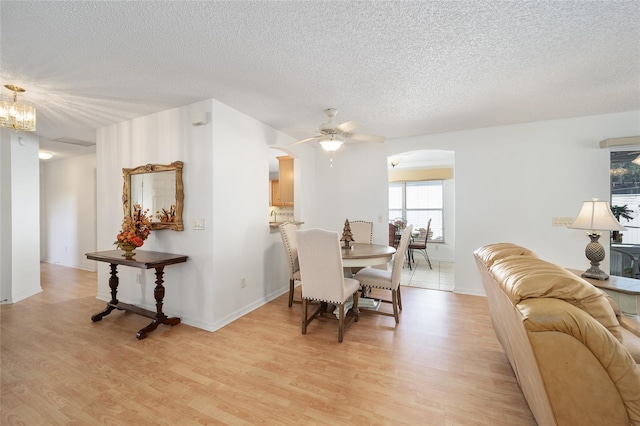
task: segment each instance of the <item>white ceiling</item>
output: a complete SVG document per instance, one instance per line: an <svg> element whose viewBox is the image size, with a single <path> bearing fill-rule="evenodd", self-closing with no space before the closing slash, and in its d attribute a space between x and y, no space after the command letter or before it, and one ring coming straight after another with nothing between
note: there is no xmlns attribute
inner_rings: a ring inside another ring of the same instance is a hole
<svg viewBox="0 0 640 426"><path fill-rule="evenodd" d="M297 138L312 136L320 123L327 120L322 110L330 106L340 110L336 121L356 120L364 125L357 131L391 138L525 122L636 110L640 109L640 1L254 1L0 1L0 77L2 84L16 84L28 91L18 98L38 108L38 131L43 147L74 148L82 153L88 148L46 142L62 137L95 143L95 128L212 97ZM11 92L2 88L3 98L8 99Z"/></svg>

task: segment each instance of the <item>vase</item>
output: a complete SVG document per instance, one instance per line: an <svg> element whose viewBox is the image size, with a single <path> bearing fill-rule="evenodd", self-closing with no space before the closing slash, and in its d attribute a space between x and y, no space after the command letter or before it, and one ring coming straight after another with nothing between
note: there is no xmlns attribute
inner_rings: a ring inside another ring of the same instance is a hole
<svg viewBox="0 0 640 426"><path fill-rule="evenodd" d="M125 252L122 256L123 256L128 259L133 257L135 254L134 250L138 247L134 245L129 243L119 243L118 247Z"/></svg>

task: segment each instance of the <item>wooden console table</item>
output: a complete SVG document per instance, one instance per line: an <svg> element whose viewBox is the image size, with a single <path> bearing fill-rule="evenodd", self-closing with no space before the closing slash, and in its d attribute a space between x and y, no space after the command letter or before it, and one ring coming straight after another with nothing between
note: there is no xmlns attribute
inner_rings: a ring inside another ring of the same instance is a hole
<svg viewBox="0 0 640 426"><path fill-rule="evenodd" d="M109 281L111 292L111 301L107 303L105 310L95 314L90 318L96 323L115 309L133 312L154 319L149 325L137 332L136 337L141 340L157 328L160 323L173 326L180 323L180 318L174 317L170 318L165 315L162 310L165 291L163 284L164 267L168 265L186 262L188 256L158 252L136 250L134 258L123 258L123 252L119 250L86 253L87 259L109 263L111 269ZM149 269L154 268L156 277L154 295L156 302L156 313L152 312L133 305L119 302L117 298L117 290L119 283L117 272L118 264L143 269Z"/></svg>

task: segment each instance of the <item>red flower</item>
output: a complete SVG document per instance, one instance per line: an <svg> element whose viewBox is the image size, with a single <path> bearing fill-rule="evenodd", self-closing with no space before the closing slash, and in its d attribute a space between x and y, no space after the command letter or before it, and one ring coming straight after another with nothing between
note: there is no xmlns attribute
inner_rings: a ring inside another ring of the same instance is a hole
<svg viewBox="0 0 640 426"><path fill-rule="evenodd" d="M151 221L147 215L148 209L143 211L140 205L136 203L131 216L125 216L122 222L122 227L116 238L115 244L119 246L124 243L132 244L137 247L141 247L151 231Z"/></svg>
<svg viewBox="0 0 640 426"><path fill-rule="evenodd" d="M131 243L137 247L139 247L143 245L144 244L144 240L140 237L138 236L134 236L129 239L130 243Z"/></svg>

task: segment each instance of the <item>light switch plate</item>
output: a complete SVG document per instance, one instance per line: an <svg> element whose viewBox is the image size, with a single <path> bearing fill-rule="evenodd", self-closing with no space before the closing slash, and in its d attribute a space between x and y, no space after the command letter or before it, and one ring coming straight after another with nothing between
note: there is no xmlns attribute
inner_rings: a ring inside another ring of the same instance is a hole
<svg viewBox="0 0 640 426"><path fill-rule="evenodd" d="M204 219L195 219L193 222L193 229L196 230L203 230L205 229L204 224Z"/></svg>
<svg viewBox="0 0 640 426"><path fill-rule="evenodd" d="M572 224L574 220L572 217L553 217L552 220L552 226L567 226Z"/></svg>

